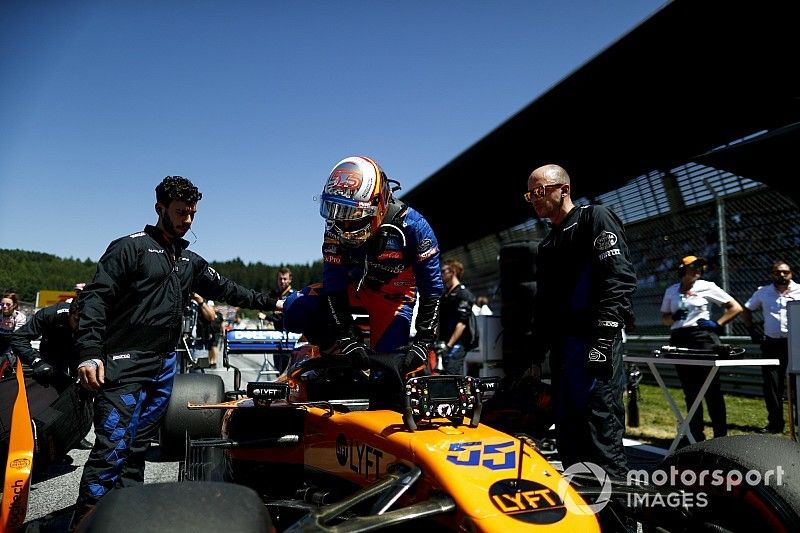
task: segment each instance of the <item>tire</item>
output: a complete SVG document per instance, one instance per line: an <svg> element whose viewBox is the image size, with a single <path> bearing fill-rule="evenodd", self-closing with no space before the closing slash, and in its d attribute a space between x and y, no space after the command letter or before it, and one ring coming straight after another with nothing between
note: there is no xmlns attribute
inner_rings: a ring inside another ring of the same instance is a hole
<svg viewBox="0 0 800 533"><path fill-rule="evenodd" d="M159 440L160 453L162 460L172 461L184 459L187 432L192 438L204 438L219 437L224 409L189 410L187 406L188 402L199 403L219 403L224 401L224 383L220 376L215 375L190 373L176 375L170 400L162 422Z"/></svg>
<svg viewBox="0 0 800 533"><path fill-rule="evenodd" d="M800 445L789 439L756 435L739 435L704 441L682 449L665 459L659 469L667 473L677 472L677 489L684 489L695 497L705 492L708 505L691 507L689 520L680 516L670 522L653 524L665 531L800 531ZM698 475L705 471L708 480L713 472L720 470L727 480L728 473L737 472L744 476L752 473L751 483L746 480L738 484L725 481L715 485L713 481L707 481L702 488L687 475L685 481L681 473L691 471ZM764 483L766 472L772 472L772 476ZM760 482L755 477L755 472L759 473Z"/></svg>
<svg viewBox="0 0 800 533"><path fill-rule="evenodd" d="M228 531L239 533L265 533L273 530L271 519L262 501L255 491L243 486L226 483L202 482L152 484L113 490L98 503L95 511L80 523L76 531L86 533L116 533L134 530L143 533L171 533L185 531L196 533L217 533Z"/></svg>

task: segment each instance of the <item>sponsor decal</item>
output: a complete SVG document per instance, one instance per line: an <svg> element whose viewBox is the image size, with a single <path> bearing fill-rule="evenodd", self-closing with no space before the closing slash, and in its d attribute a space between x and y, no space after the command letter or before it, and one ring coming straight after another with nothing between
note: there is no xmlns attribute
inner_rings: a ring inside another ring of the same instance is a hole
<svg viewBox="0 0 800 533"><path fill-rule="evenodd" d="M506 479L493 483L489 489L489 497L496 508L509 517L523 522L537 524L552 524L564 519L567 511L563 501L555 491L541 484L525 479Z"/></svg>
<svg viewBox="0 0 800 533"><path fill-rule="evenodd" d="M27 458L19 458L12 460L9 464L9 466L14 469L20 470L24 470L30 468L31 464L31 460Z"/></svg>
<svg viewBox="0 0 800 533"><path fill-rule="evenodd" d="M617 256L621 254L621 251L617 248L606 251L598 256L598 258L601 261L609 257L613 256Z"/></svg>
<svg viewBox="0 0 800 533"><path fill-rule="evenodd" d="M149 247L148 252L155 253L157 253L162 254L166 252L162 249L154 249L150 248Z"/></svg>
<svg viewBox="0 0 800 533"><path fill-rule="evenodd" d="M515 468L517 463L516 457L517 451L514 441L508 441L497 443L486 443L480 441L476 442L451 443L448 452L454 452L446 456L446 461L459 466L482 466L491 470L501 470Z"/></svg>
<svg viewBox="0 0 800 533"><path fill-rule="evenodd" d="M417 260L419 261L423 261L433 256L437 253L439 252L438 247L433 247L422 253L418 254L417 255Z"/></svg>
<svg viewBox="0 0 800 533"><path fill-rule="evenodd" d="M341 264L342 262L342 257L339 255L324 254L323 257L324 262L332 264Z"/></svg>
<svg viewBox="0 0 800 533"><path fill-rule="evenodd" d="M608 231L603 231L594 239L594 248L598 250L607 250L615 245L618 241L616 234Z"/></svg>
<svg viewBox="0 0 800 533"><path fill-rule="evenodd" d="M13 496L9 506L9 514L8 521L6 525L11 526L18 525L22 526L27 510L27 497L23 498L21 496L25 485L22 480L15 480L12 486L12 490Z"/></svg>
<svg viewBox="0 0 800 533"><path fill-rule="evenodd" d="M145 236L147 234L144 232L140 232L136 233L129 235L129 237L134 238Z"/></svg>
<svg viewBox="0 0 800 533"><path fill-rule="evenodd" d="M590 361L597 362L603 362L607 360L606 356L601 352L595 348L592 348L589 353L588 357Z"/></svg>
<svg viewBox="0 0 800 533"><path fill-rule="evenodd" d="M322 249L323 254L324 253L336 253L337 251L337 246L334 244L325 244Z"/></svg>
<svg viewBox="0 0 800 533"><path fill-rule="evenodd" d="M615 321L607 321L599 320L596 325L603 327L607 327L618 328L620 325L620 323Z"/></svg>
<svg viewBox="0 0 800 533"><path fill-rule="evenodd" d="M337 437L336 442L336 447L335 449L337 460L340 466L345 466L347 462L348 456L348 444L345 435L340 433Z"/></svg>
<svg viewBox="0 0 800 533"><path fill-rule="evenodd" d="M379 449L354 439L348 440L344 434L338 434L336 441L335 450L337 461L342 467L348 467L354 473L367 479L377 480L381 475L386 473L387 463L384 459L385 453Z"/></svg>
<svg viewBox="0 0 800 533"><path fill-rule="evenodd" d="M378 255L377 259L379 260L396 259L403 260L403 255L402 251L387 250Z"/></svg>
<svg viewBox="0 0 800 533"><path fill-rule="evenodd" d="M62 309L58 309L56 313L59 314L65 313L69 313L69 309L68 308L64 308Z"/></svg>
<svg viewBox="0 0 800 533"><path fill-rule="evenodd" d="M129 359L132 357L131 356L128 352L127 354L123 354L113 355L112 358L113 362L114 361L122 359Z"/></svg>
<svg viewBox="0 0 800 533"><path fill-rule="evenodd" d="M423 239L423 240L419 242L417 246L417 250L420 252L424 252L432 247L433 247L433 243L431 239Z"/></svg>

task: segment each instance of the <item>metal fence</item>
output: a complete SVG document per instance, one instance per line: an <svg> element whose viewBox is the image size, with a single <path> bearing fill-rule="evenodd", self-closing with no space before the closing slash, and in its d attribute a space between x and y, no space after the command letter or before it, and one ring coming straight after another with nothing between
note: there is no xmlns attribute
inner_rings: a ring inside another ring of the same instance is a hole
<svg viewBox="0 0 800 533"><path fill-rule="evenodd" d="M633 298L637 335L664 335L669 332L660 322L660 305L666 288L677 281L677 267L681 257L688 255L704 256L710 263L705 278L717 283L743 304L758 287L770 282L771 264L780 257L800 269L800 212L792 200L755 181L696 164L688 164L665 172L654 172L636 179L621 188L594 199L610 208L623 219L633 262L637 272L638 286ZM498 313L500 306L498 255L501 247L511 242L525 240L540 241L547 232L547 224L532 218L528 222L453 250L444 251L444 257L460 260L466 268L462 280L476 295L485 294L490 297L490 306ZM734 320L727 330L729 335L747 335L742 320ZM584 197L575 203L590 203ZM714 317L722 313L718 308Z"/></svg>

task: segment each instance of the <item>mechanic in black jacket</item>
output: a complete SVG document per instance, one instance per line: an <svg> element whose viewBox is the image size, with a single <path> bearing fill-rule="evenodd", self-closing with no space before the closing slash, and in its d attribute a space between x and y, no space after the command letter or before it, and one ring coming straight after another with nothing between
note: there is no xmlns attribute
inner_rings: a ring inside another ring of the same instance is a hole
<svg viewBox="0 0 800 533"><path fill-rule="evenodd" d="M565 468L575 463L589 461L601 466L610 476L623 477L627 472L627 462L622 441L625 429L622 395L624 388L621 335L624 325L632 318L631 297L636 285L636 277L630 261L622 223L614 213L599 205L575 207L571 199L570 177L562 167L550 164L536 169L529 176L526 200L532 203L538 217L551 219L552 229L538 247L537 264L538 291L534 317L534 362L540 363L549 349L556 418L557 448Z"/></svg>
<svg viewBox="0 0 800 533"><path fill-rule="evenodd" d="M73 523L74 527L110 489L143 483L145 452L167 407L176 370L176 347L182 333L182 315L192 292L237 306L270 311L282 307L281 303L263 294L243 287L221 276L201 257L187 249L189 243L181 237L189 231L202 195L190 181L180 176L167 176L156 188L157 226L145 226L145 230L113 241L99 261L94 278L84 289L79 300L80 316L78 339L79 361L78 372L82 386L97 392L95 403L95 445L84 468Z"/></svg>
<svg viewBox="0 0 800 533"><path fill-rule="evenodd" d="M77 351L75 339L78 322L78 303L76 297L70 302L60 302L39 310L22 327L10 334L12 349L32 368L34 379L44 384L52 382L59 392L75 381L77 361ZM31 346L31 341L41 338L38 351Z"/></svg>

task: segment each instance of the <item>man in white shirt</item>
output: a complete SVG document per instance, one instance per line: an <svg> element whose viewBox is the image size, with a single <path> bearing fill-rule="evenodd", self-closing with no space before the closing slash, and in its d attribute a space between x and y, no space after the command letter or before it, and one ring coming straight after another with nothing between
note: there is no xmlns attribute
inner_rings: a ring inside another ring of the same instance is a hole
<svg viewBox="0 0 800 533"><path fill-rule="evenodd" d="M762 366L764 398L768 414L768 424L759 433L782 433L785 425L783 413L783 395L785 388L785 376L788 363L788 345L787 302L800 299L800 284L793 281L791 267L783 260L778 260L773 263L771 276L774 283L759 287L745 304L743 318L754 343L760 344L763 357L779 359L779 365ZM763 317L763 329L753 322L752 312L761 309Z"/></svg>

